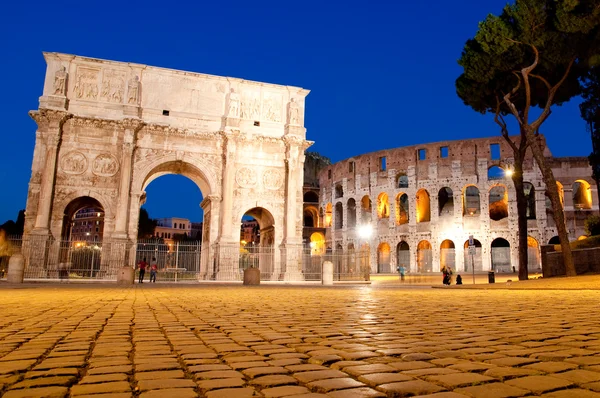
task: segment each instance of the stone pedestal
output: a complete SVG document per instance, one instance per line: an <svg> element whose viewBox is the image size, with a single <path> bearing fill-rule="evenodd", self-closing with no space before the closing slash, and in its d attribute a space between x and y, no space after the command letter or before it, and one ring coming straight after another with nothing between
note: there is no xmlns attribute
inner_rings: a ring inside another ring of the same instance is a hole
<svg viewBox="0 0 600 398"><path fill-rule="evenodd" d="M322 285L331 286L333 285L333 263L330 261L326 261L323 263L322 270Z"/></svg>
<svg viewBox="0 0 600 398"><path fill-rule="evenodd" d="M117 275L117 284L122 285L133 285L134 283L135 270L131 267L126 266L120 268Z"/></svg>
<svg viewBox="0 0 600 398"><path fill-rule="evenodd" d="M24 275L24 256L19 253L12 255L9 261L8 269L7 282L12 283L23 283Z"/></svg>
<svg viewBox="0 0 600 398"><path fill-rule="evenodd" d="M244 270L243 281L243 285L259 285L260 283L260 269L258 268L249 268Z"/></svg>

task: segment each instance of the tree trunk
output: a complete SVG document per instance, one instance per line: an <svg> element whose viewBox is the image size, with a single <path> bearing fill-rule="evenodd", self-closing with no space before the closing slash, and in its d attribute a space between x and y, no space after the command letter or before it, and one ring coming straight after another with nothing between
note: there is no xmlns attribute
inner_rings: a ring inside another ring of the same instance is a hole
<svg viewBox="0 0 600 398"><path fill-rule="evenodd" d="M544 156L542 146L538 138L531 129L524 128L534 157L542 173L546 187L553 209L553 216L557 229L562 251L563 259L567 276L575 276L577 275L572 256L562 203L561 202L557 184L552 171L548 165Z"/></svg>
<svg viewBox="0 0 600 398"><path fill-rule="evenodd" d="M516 192L516 197L518 221L518 251L519 263L518 274L519 280L528 280L528 245L527 240L528 236L527 229L527 199L524 192L523 169L523 158L519 154L515 152L515 163L512 178Z"/></svg>

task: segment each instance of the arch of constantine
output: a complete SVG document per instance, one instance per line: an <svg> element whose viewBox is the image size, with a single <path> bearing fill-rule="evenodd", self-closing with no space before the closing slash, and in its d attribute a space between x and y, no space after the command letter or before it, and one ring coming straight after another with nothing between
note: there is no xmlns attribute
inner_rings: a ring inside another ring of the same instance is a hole
<svg viewBox="0 0 600 398"><path fill-rule="evenodd" d="M101 270L108 277L114 276L119 266L134 264L139 212L146 199L145 188L155 179L166 174L181 174L195 182L202 192L204 217L200 278L240 279L236 263L239 250L239 226L243 214L252 214L261 226L261 246L273 247L274 253L273 263L273 279L299 280L301 276L298 259L302 245L302 195L304 152L312 143L306 140L304 117L305 89L167 69L137 64L102 60L57 53L44 53L47 65L43 94L39 100L39 109L29 113L38 124L26 212L25 238L29 246L27 257L28 268L44 267L51 271L61 264L61 242L69 239L70 221L78 210L91 206L101 208L104 213L104 248Z"/></svg>
<svg viewBox="0 0 600 398"><path fill-rule="evenodd" d="M443 142L385 150L361 155L325 167L320 173L319 211L304 215L315 219L318 226L325 228L324 244L333 252L344 253L362 250L369 258L371 273L395 272L398 264L415 273L439 272L445 264L460 272L483 271L512 272L518 265L516 196L513 183L505 173L512 168L511 149L501 136L490 138ZM546 156L551 165L562 195L567 227L571 240L585 235L584 220L598 211L597 191L587 157L554 158L546 148ZM524 165L525 193L528 199L528 249L530 271L540 270L540 245L558 243L557 231L541 173L530 153ZM470 235L476 248L474 256L469 256L467 248Z"/></svg>

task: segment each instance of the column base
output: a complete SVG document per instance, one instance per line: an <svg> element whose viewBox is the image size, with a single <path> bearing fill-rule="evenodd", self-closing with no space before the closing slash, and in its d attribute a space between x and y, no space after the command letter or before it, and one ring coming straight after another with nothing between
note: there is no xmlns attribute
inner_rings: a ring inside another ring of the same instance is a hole
<svg viewBox="0 0 600 398"><path fill-rule="evenodd" d="M302 272L295 271L291 271L289 272L285 272L283 278L284 282L301 282L305 280L304 275Z"/></svg>

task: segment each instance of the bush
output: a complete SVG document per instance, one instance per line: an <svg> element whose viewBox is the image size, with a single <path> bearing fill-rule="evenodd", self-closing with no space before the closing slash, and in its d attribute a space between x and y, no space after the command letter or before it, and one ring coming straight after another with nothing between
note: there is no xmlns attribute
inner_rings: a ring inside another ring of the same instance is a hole
<svg viewBox="0 0 600 398"><path fill-rule="evenodd" d="M585 221L585 230L587 235L589 236L593 236L600 235L600 216L594 215L588 217Z"/></svg>

